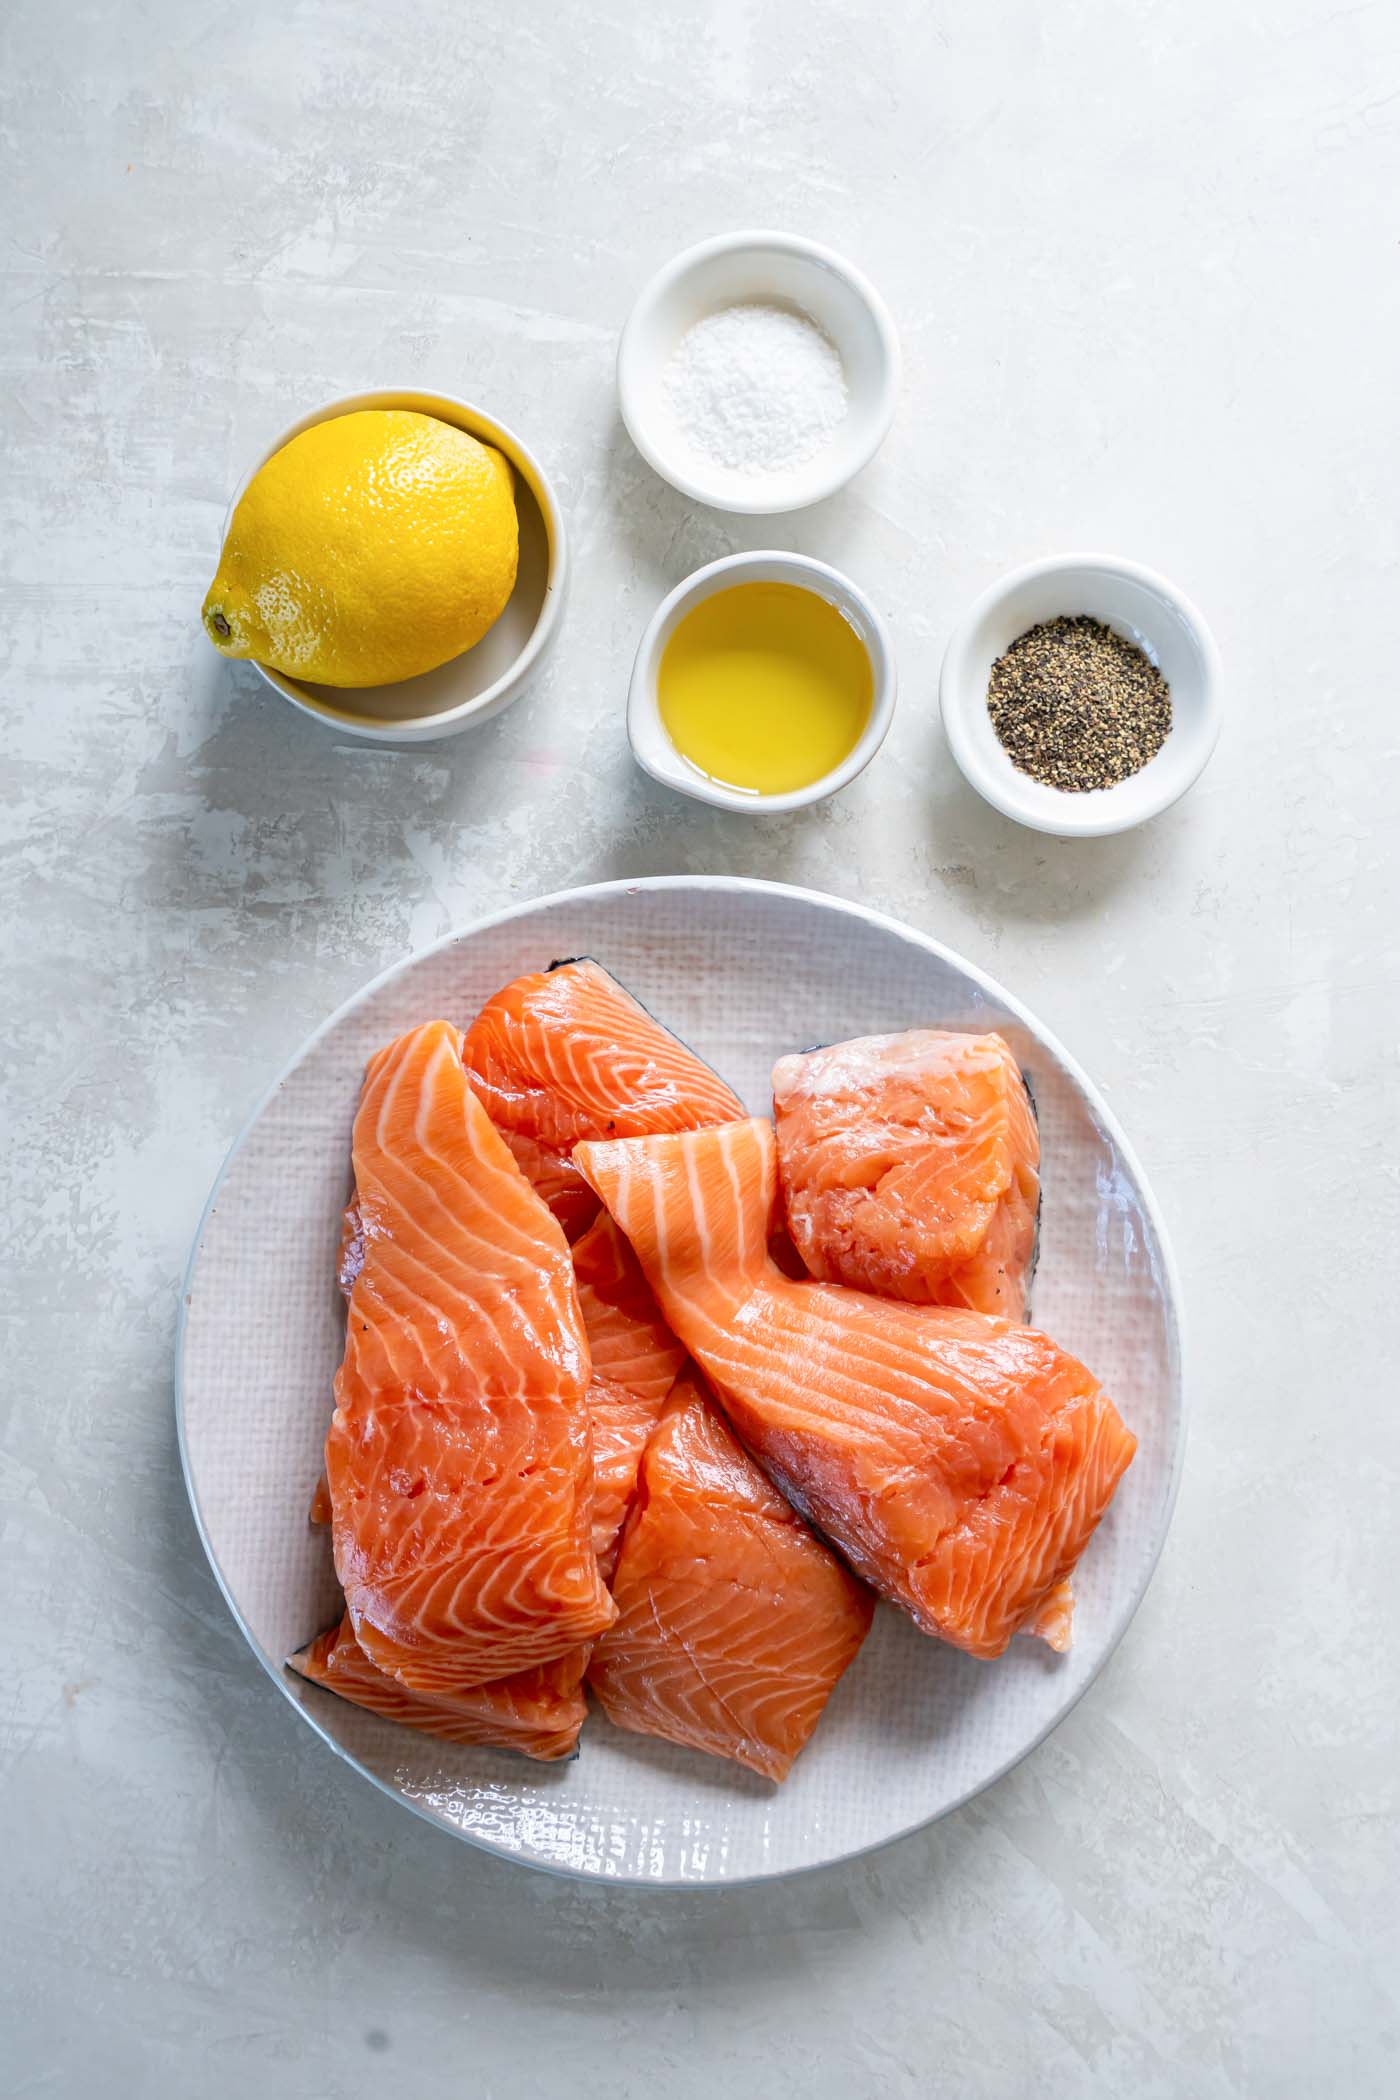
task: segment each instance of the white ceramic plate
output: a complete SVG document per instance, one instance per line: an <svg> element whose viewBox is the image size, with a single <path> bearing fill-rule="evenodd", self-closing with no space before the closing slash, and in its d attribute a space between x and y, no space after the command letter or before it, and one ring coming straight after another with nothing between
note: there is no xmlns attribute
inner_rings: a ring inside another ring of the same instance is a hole
<svg viewBox="0 0 1400 2100"><path fill-rule="evenodd" d="M323 1738L381 1788L452 1833L520 1862L579 1876L648 1884L742 1883L832 1862L894 1839L953 1809L1003 1774L1065 1715L1105 1663L1140 1601L1168 1528L1183 1437L1177 1289L1161 1226L1139 1169L1093 1086L1022 1006L934 941L861 908L804 891L730 878L672 878L607 884L544 899L455 935L388 971L328 1020L271 1089L216 1182L190 1264L177 1373L181 1446L192 1505L212 1565L236 1618L268 1673ZM457 1749L368 1715L284 1671L283 1658L337 1615L327 1535L307 1523L344 1325L334 1275L352 1118L368 1053L412 1024L440 1013L464 1025L485 997L517 973L585 952L597 958L739 1089L755 1112L769 1107L769 1070L778 1053L856 1034L933 1022L1001 1028L1019 1054L1036 1092L1044 1158L1044 1217L1034 1317L1097 1370L1140 1440L1138 1456L1076 1574L1075 1647L1062 1659L1028 1639L990 1666L938 1646L886 1606L789 1780L781 1788L715 1760L617 1732L594 1713L574 1763L541 1768L505 1752Z"/></svg>

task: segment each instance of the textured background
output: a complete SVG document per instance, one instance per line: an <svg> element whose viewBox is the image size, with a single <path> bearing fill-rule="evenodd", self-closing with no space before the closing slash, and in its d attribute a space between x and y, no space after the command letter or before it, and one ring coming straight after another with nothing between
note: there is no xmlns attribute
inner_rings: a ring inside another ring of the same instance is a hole
<svg viewBox="0 0 1400 2100"><path fill-rule="evenodd" d="M411 2093L701 2095L738 2080L763 2095L1382 2096L1400 2079L1394 1278L1397 1264L1396 371L1400 358L1400 19L1387 1L835 6L804 0L645 9L621 3L115 5L10 0L0 30L4 892L7 1299L0 1572L1 2080L16 2095L351 2097L390 2084ZM253 1099L312 1024L373 969L478 911L586 877L713 868L806 881L901 912L1007 980L1101 1080L1142 1154L1175 1233L1192 1325L1194 1437L1175 1531L1146 1607L1105 1678L1049 1745L973 1809L861 1866L743 1895L664 1897L568 1888L475 1858L396 1811L333 1761L261 1679L202 1566L176 1471L169 1374L178 1277L206 1187ZM530 697L473 738L403 753L344 746L209 651L196 622L228 492L253 448L305 406L358 385L414 381L477 397L518 427L554 469L574 527L575 585L561 650ZM609 385L616 330L642 278L684 241L763 221L824 237L867 267L895 311L908 361L901 415L878 463L838 500L782 529L699 513L652 480L618 429ZM1015 561L1089 543L1161 566L1206 608L1229 666L1229 727L1211 772L1186 803L1138 836L1072 847L1014 831L961 789L935 723L941 643L968 597ZM849 567L890 614L904 672L900 719L880 760L837 804L760 824L677 803L631 770L621 724L629 654L656 595L701 560L773 536Z"/></svg>

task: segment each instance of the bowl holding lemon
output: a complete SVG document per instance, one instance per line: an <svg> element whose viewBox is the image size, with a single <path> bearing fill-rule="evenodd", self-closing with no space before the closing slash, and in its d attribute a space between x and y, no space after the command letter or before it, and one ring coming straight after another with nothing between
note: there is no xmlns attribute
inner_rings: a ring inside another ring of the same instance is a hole
<svg viewBox="0 0 1400 2100"><path fill-rule="evenodd" d="M448 735L489 718L517 697L554 638L562 606L567 561L562 513L543 469L512 431L470 404L442 395L396 389L346 397L312 413L283 434L251 471L231 506L219 566L203 607L204 630L223 655L248 661L293 704L343 732L377 741L421 740Z"/></svg>

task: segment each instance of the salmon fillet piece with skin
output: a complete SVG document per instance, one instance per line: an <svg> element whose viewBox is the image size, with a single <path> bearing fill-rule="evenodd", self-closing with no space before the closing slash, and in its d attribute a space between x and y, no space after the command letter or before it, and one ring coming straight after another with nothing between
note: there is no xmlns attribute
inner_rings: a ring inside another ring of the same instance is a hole
<svg viewBox="0 0 1400 2100"><path fill-rule="evenodd" d="M628 1242L604 1211L593 1224L574 1244L572 1258L591 1366L588 1402L593 1448L593 1531L595 1550L606 1582L643 1447L687 1354L667 1327ZM363 1242L357 1205L353 1198L344 1215L338 1276L347 1299L362 1259ZM324 1471L315 1486L308 1515L312 1525L329 1525L332 1512ZM346 1249L361 1249L353 1264L347 1265Z"/></svg>
<svg viewBox="0 0 1400 2100"><path fill-rule="evenodd" d="M348 1615L288 1660L288 1667L307 1680L371 1712L455 1744L510 1749L540 1761L556 1761L573 1756L587 1709L581 1679L588 1652L585 1647L535 1670L452 1697L418 1694L376 1667L361 1650Z"/></svg>
<svg viewBox="0 0 1400 2100"><path fill-rule="evenodd" d="M572 1261L591 1362L589 1409L593 1438L594 1537L600 1565L616 1542L642 1449L686 1355L666 1325L628 1242L604 1211L600 1214L572 1248ZM344 1215L338 1275L343 1294L348 1298L364 1254L358 1207L353 1198ZM324 1472L314 1490L308 1520L315 1526L332 1520ZM347 1261L347 1248L360 1250Z"/></svg>
<svg viewBox="0 0 1400 2100"><path fill-rule="evenodd" d="M442 1698L547 1662L600 1632L615 1616L592 1547L592 1473L587 1401L589 1358L567 1244L465 1081L458 1030L436 1020L407 1033L371 1059L354 1128L353 1163L362 1258L350 1286L345 1350L325 1456L336 1568L359 1645L372 1662L414 1691Z"/></svg>
<svg viewBox="0 0 1400 2100"><path fill-rule="evenodd" d="M581 1140L693 1129L742 1117L744 1106L717 1075L639 1005L603 968L581 958L515 979L484 1005L464 1037L464 1058L473 1087L523 1170L573 1240L597 1217L598 1203L572 1161L573 1146Z"/></svg>
<svg viewBox="0 0 1400 2100"><path fill-rule="evenodd" d="M594 1454L592 1541L604 1580L610 1576L645 1445L686 1357L666 1325L629 1244L605 1212L571 1250L574 1272L592 1366L587 1398ZM515 1749L535 1759L555 1760L572 1754L587 1711L581 1683L592 1643L583 1643L546 1665L477 1687L452 1698L420 1695L378 1669L360 1649L348 1616L289 1660L289 1668L355 1704L456 1743ZM312 1501L311 1522L330 1522L329 1494L323 1475ZM358 1206L351 1202L341 1249L359 1232ZM346 1292L353 1286L342 1260L340 1274Z"/></svg>
<svg viewBox="0 0 1400 2100"><path fill-rule="evenodd" d="M592 1533L595 1554L604 1580L608 1579L644 1447L687 1355L665 1322L628 1241L604 1211L572 1248L573 1269L592 1367L587 1395L593 1454ZM332 1515L328 1485L323 1472L314 1489L308 1520L314 1525L330 1524Z"/></svg>
<svg viewBox="0 0 1400 2100"><path fill-rule="evenodd" d="M853 1660L870 1626L875 1599L813 1534L742 1449L692 1370L682 1375L644 1452L636 1501L625 1528L613 1583L619 1618L595 1646L587 1677L610 1720L619 1727L730 1759L779 1782L809 1739L840 1676Z"/></svg>
<svg viewBox="0 0 1400 2100"><path fill-rule="evenodd" d="M1043 1333L965 1310L911 1305L819 1281L791 1282L771 1262L767 1237L776 1183L776 1145L771 1123L754 1119L707 1131L578 1147L580 1168L630 1239L666 1318L708 1377L741 1440L781 1489L873 1587L904 1607L922 1629L977 1657L998 1657L1018 1630L1032 1630L1081 1555L1133 1454L1136 1442L1090 1372Z"/></svg>
<svg viewBox="0 0 1400 2100"><path fill-rule="evenodd" d="M780 1178L788 1229L809 1272L817 1278L912 1302L956 1305L1021 1321L1035 1249L1039 1199L1039 1140L1034 1111L1016 1059L1002 1037L926 1029L854 1040L779 1060L772 1073Z"/></svg>

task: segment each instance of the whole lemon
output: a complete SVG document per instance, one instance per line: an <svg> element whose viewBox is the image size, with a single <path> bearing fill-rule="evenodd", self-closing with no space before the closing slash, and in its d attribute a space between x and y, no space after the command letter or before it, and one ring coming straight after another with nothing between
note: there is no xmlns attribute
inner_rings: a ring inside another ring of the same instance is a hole
<svg viewBox="0 0 1400 2100"><path fill-rule="evenodd" d="M514 588L518 556L518 526L511 470L500 452L433 416L395 409L356 411L313 426L292 439L259 469L235 509L202 617L214 646L230 658L253 658L286 674L338 687L371 687L427 672L473 646L498 618Z"/></svg>

